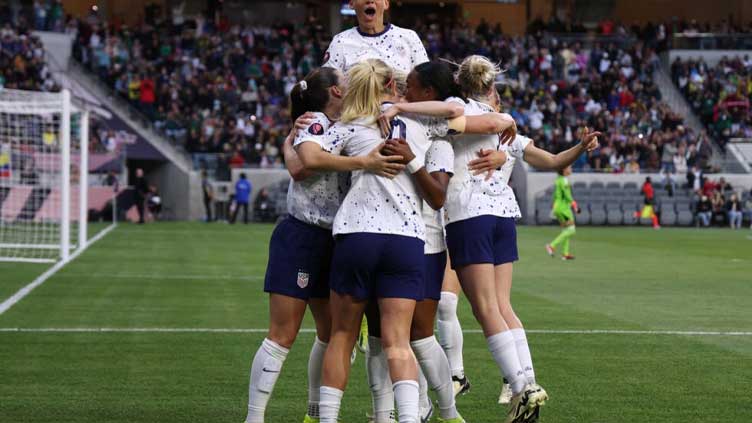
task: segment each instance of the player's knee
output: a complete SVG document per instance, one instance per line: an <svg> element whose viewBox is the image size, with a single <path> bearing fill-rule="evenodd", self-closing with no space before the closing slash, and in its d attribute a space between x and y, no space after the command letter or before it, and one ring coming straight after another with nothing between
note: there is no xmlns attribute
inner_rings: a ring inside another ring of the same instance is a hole
<svg viewBox="0 0 752 423"><path fill-rule="evenodd" d="M457 310L458 299L457 295L451 292L441 291L441 298L438 305L438 319L446 321L455 319Z"/></svg>
<svg viewBox="0 0 752 423"><path fill-rule="evenodd" d="M296 340L297 332L280 328L276 330L270 329L269 333L267 337L268 339L285 348L290 349Z"/></svg>
<svg viewBox="0 0 752 423"><path fill-rule="evenodd" d="M386 339L382 339L384 350L386 357L389 362L401 362L406 361L414 359L413 358L412 350L407 342L403 343L396 343L392 345L388 345Z"/></svg>

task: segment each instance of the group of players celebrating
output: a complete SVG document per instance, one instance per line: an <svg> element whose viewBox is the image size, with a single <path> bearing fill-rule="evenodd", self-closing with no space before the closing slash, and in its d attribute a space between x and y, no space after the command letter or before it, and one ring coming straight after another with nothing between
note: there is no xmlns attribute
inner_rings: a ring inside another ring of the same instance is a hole
<svg viewBox="0 0 752 423"><path fill-rule="evenodd" d="M425 391L430 387L437 397L439 422L462 423L454 397L469 390L462 359L462 331L456 313L460 287L466 295L504 381L500 402L511 403L504 422L535 422L548 395L536 381L525 332L511 305L512 267L517 255L515 220L521 213L508 182L517 158L539 169L558 170L567 167L582 153L597 147L599 133L584 131L577 146L556 155L537 148L530 139L517 133L513 118L501 112L495 84L500 67L483 56L469 56L454 71L446 63L429 60L417 33L383 22L389 0L351 0L359 25L335 36L327 52L324 66L311 72L290 92L291 113L296 125L284 145L285 162L292 177L287 198L289 215L278 224L272 236L264 290L270 294L270 328L251 365L247 423L264 423L265 410L286 357L298 334L307 306L314 317L317 333L308 361L308 408L303 422L336 423L357 342L366 353L367 372L373 403L369 419L376 423L427 423L435 410ZM363 315L367 317L367 334L361 334ZM438 338L433 334L438 313Z"/></svg>

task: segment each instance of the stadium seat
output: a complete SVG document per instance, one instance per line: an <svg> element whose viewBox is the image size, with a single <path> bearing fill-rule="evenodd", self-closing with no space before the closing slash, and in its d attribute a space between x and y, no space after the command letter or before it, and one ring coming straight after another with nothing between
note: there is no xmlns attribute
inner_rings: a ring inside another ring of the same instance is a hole
<svg viewBox="0 0 752 423"><path fill-rule="evenodd" d="M579 181L580 182L576 182L573 184L573 188L574 190L581 189L587 189L587 185L585 182Z"/></svg>
<svg viewBox="0 0 752 423"><path fill-rule="evenodd" d="M590 187L589 187L591 190L596 189L604 189L605 187L604 183L600 181L595 181L590 183Z"/></svg>
<svg viewBox="0 0 752 423"><path fill-rule="evenodd" d="M685 210L679 210L677 216L677 224L683 226L690 226L694 223L695 219L694 215L691 211Z"/></svg>
<svg viewBox="0 0 752 423"><path fill-rule="evenodd" d="M621 206L621 204L615 201L611 201L606 203L606 216L607 224L612 225L621 225L623 222L623 212Z"/></svg>
<svg viewBox="0 0 752 423"><path fill-rule="evenodd" d="M623 189L626 190L635 190L639 191L638 186L636 182L626 182L625 184L624 182Z"/></svg>
<svg viewBox="0 0 752 423"><path fill-rule="evenodd" d="M665 197L659 201L657 209L660 213L663 213L667 211L671 212L675 212L676 208L676 202L673 198L669 197Z"/></svg>
<svg viewBox="0 0 752 423"><path fill-rule="evenodd" d="M589 225L590 223L590 213L588 209L582 205L581 209L581 213L577 214L575 214L575 221L577 225Z"/></svg>
<svg viewBox="0 0 752 423"><path fill-rule="evenodd" d="M542 225L547 225L552 223L551 215L552 203L550 197L545 196L541 196L536 199L536 203L535 218L537 224Z"/></svg>
<svg viewBox="0 0 752 423"><path fill-rule="evenodd" d="M625 225L634 225L638 223L638 218L633 215L637 212L639 207L637 202L633 201L623 201L622 204L623 216L623 220Z"/></svg>
<svg viewBox="0 0 752 423"><path fill-rule="evenodd" d="M678 219L677 215L674 211L670 210L666 210L661 213L660 218L660 224L663 226L673 226L677 224L677 219Z"/></svg>
<svg viewBox="0 0 752 423"><path fill-rule="evenodd" d="M687 211L691 212L692 210L691 202L690 201L685 199L681 199L676 202L676 206L675 207L677 212Z"/></svg>
<svg viewBox="0 0 752 423"><path fill-rule="evenodd" d="M621 188L621 183L619 182L614 182L609 182L606 184L606 188L609 190L620 190Z"/></svg>
<svg viewBox="0 0 752 423"><path fill-rule="evenodd" d="M602 225L606 224L607 218L606 212L605 205L602 201L595 201L590 204L590 217L592 225Z"/></svg>

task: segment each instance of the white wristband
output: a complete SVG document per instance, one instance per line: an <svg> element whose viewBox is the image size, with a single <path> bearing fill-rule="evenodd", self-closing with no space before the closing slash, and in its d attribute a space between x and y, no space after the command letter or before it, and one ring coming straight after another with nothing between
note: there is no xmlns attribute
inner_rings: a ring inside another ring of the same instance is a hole
<svg viewBox="0 0 752 423"><path fill-rule="evenodd" d="M406 166L407 169L410 174L413 174L419 171L424 165L424 163L417 158L419 157L415 157L414 159L409 162Z"/></svg>

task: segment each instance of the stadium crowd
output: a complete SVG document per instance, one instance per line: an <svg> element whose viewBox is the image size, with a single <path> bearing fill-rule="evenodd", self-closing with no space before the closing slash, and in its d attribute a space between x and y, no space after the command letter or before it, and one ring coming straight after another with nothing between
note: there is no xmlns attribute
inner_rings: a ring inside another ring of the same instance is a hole
<svg viewBox="0 0 752 423"><path fill-rule="evenodd" d="M269 27L239 27L197 18L176 26L170 21L133 28L111 26L105 23L85 21L80 25L74 54L134 107L143 111L158 129L193 153L199 166L218 166L218 176L229 175L229 167L282 166L281 144L290 127L286 98L294 83L320 64L329 40L328 35L315 19L299 26L281 24ZM539 23L532 22L527 37L511 37L483 22L475 28L461 22L453 25L419 24L414 28L422 36L430 57L457 61L469 54L482 54L500 61L506 72L500 85L505 107L517 119L520 131L534 138L539 145L551 151L560 151L570 146L585 125L607 133L602 148L577 163L574 169L604 172L635 172L661 169L661 162L677 153L678 170L696 165L706 169L711 150L705 134L697 134L682 125L682 121L661 99L660 93L651 76L658 59L654 49L663 37L654 27L630 29L623 26L602 24L602 32L617 36L614 43L596 44L587 50L577 42L570 44L545 35L544 31L556 29L557 22ZM581 30L575 25L561 28L572 33Z"/></svg>
<svg viewBox="0 0 752 423"><path fill-rule="evenodd" d="M723 148L731 138L752 138L752 115L750 115L750 98L752 94L752 60L747 54L742 57L724 57L714 66L710 66L703 60L682 60L678 57L672 64L672 75L675 82L687 99L701 120Z"/></svg>
<svg viewBox="0 0 752 423"><path fill-rule="evenodd" d="M6 22L0 28L0 88L42 91L55 91L59 89L45 61L44 49L40 40L28 31Z"/></svg>

